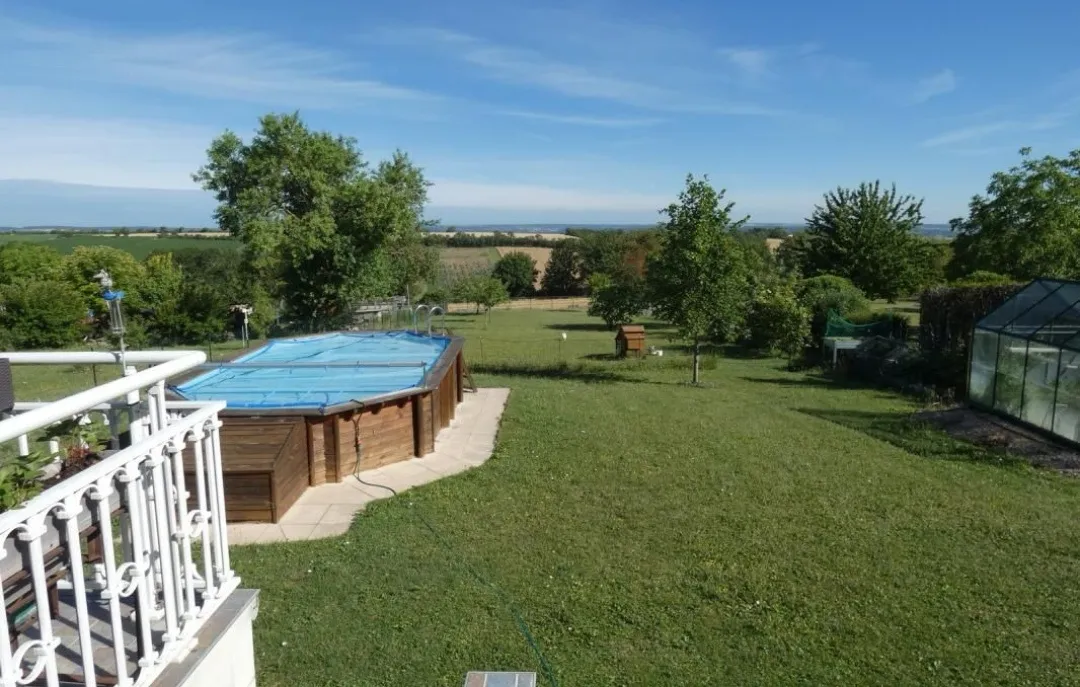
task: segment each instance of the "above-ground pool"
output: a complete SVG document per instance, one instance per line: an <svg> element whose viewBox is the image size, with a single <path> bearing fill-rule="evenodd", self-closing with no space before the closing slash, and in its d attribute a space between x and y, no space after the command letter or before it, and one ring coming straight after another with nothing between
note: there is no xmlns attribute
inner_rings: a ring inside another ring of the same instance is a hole
<svg viewBox="0 0 1080 687"><path fill-rule="evenodd" d="M338 333L274 341L219 368L190 380L175 388L178 394L189 400L225 400L229 408L264 409L294 408L325 409L420 386L451 341L450 337L430 337L407 332L380 332L376 333Z"/></svg>
<svg viewBox="0 0 1080 687"><path fill-rule="evenodd" d="M462 338L426 336L410 332L342 333L277 340L171 389L186 400L225 400L228 406L221 414L220 438L227 518L231 521L277 521L309 486L342 481L354 473L429 453L440 430L450 423L463 392Z"/></svg>

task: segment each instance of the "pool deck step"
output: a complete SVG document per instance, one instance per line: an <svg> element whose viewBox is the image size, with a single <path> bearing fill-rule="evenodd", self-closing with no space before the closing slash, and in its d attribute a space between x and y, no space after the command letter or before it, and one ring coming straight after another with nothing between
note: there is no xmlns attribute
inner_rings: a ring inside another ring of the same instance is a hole
<svg viewBox="0 0 1080 687"><path fill-rule="evenodd" d="M510 392L507 388L481 388L475 393L467 394L457 408L455 419L439 433L433 452L423 457L395 463L347 477L343 482L310 487L277 523L238 523L227 526L230 545L241 545L326 538L345 534L357 512L371 502L392 496L387 487L399 492L477 467L485 462L493 453L497 429Z"/></svg>

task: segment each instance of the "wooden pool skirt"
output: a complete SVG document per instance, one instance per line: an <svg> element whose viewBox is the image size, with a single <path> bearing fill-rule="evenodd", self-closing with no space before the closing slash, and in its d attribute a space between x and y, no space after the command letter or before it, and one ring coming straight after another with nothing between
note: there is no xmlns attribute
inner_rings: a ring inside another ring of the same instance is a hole
<svg viewBox="0 0 1080 687"><path fill-rule="evenodd" d="M352 474L433 452L436 435L453 420L457 405L463 399L461 339L457 337L427 375L423 385L398 395L386 395L370 402L357 401L352 407L332 413L279 409L269 412L226 409L220 416L226 514L229 522L278 522L309 486L342 481Z"/></svg>

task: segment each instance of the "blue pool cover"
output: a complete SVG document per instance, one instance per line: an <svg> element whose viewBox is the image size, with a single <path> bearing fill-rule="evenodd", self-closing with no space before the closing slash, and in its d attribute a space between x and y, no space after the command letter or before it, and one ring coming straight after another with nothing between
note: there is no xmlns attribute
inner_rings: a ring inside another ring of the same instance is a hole
<svg viewBox="0 0 1080 687"><path fill-rule="evenodd" d="M429 337L406 332L380 332L376 333L338 333L274 341L231 362L252 366L220 367L190 380L173 389L187 400L225 400L229 408L271 409L277 408L319 409L387 394L420 385L426 372L434 365L451 341L448 337ZM282 367L273 367L273 363L283 363Z"/></svg>

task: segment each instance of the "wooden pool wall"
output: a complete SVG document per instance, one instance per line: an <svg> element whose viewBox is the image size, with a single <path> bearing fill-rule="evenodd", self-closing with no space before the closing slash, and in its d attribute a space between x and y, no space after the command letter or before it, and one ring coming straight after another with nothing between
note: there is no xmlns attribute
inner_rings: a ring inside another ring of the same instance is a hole
<svg viewBox="0 0 1080 687"><path fill-rule="evenodd" d="M338 482L359 471L368 470L433 452L436 435L450 423L463 396L462 340L455 336L418 389L326 414L282 409L269 413L246 410L224 411L220 417L226 512L229 522L278 522L309 486Z"/></svg>

